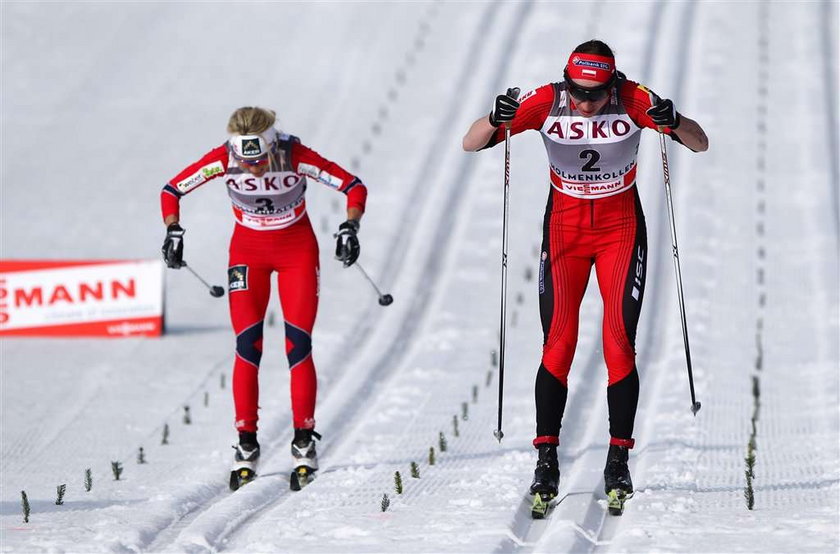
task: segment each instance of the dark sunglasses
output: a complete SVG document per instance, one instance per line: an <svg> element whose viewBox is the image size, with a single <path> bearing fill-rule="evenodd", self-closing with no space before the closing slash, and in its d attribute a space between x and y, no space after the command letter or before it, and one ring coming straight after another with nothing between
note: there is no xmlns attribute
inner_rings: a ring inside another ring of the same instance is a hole
<svg viewBox="0 0 840 554"><path fill-rule="evenodd" d="M608 96L611 88L615 83L615 75L605 84L594 87L583 87L577 84L569 78L568 73L564 71L564 79L570 94L576 100L580 102L586 101L595 102L602 100Z"/></svg>

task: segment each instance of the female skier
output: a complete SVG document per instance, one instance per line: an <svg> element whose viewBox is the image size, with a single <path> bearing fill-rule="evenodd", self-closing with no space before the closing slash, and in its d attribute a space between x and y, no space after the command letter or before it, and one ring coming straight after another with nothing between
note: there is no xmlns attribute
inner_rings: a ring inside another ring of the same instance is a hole
<svg viewBox="0 0 840 554"><path fill-rule="evenodd" d="M561 424L567 398L567 381L577 341L579 309L593 264L604 305L603 328L603 351L608 372L609 446L604 474L605 490L611 502L621 507L634 492L628 467L628 450L634 446L633 430L640 383L635 362L635 336L644 291L647 250L646 228L635 180L637 152L642 128L655 129L694 151L707 151L708 141L699 124L676 111L672 101L664 100L642 85L629 80L615 68L614 52L602 41L591 40L578 46L567 61L562 82L546 84L517 97L515 88L497 97L489 117L481 117L472 124L463 141L465 151L478 151L504 141L504 126L510 126L511 136L529 129L540 131L548 154L550 190L544 220L539 277L540 310L543 330L543 353L535 383L537 464L530 492L535 495L535 506L557 495L559 472L557 454Z"/></svg>
<svg viewBox="0 0 840 554"><path fill-rule="evenodd" d="M317 309L319 286L319 247L306 211L305 194L308 178L316 180L347 195L347 220L339 225L335 257L348 267L357 260L360 250L357 235L367 196L367 189L358 178L301 143L298 138L275 129L275 112L257 107L243 107L232 113L227 126L229 139L180 172L162 188L161 204L166 233L162 251L167 267L177 269L183 266L183 239L185 231L180 225L179 206L180 198L215 178L223 182L231 199L235 223L229 249L228 282L230 316L236 338L233 384L235 427L239 434L230 481L232 490L255 478L260 449L257 439L258 405L258 373L263 347L263 322L269 298L271 273L277 272L277 283L284 319L286 352L291 373L290 387L294 434L291 448L294 468L291 487L298 490L318 467L314 438L321 438L315 431L316 372L312 357L311 336Z"/></svg>

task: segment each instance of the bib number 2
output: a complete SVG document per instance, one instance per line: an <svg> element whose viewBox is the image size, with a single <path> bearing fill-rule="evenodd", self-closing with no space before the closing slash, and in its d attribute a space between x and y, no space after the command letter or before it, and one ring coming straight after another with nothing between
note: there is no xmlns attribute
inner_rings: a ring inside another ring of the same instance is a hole
<svg viewBox="0 0 840 554"><path fill-rule="evenodd" d="M599 152L591 149L581 151L579 157L588 161L582 166L582 171L591 172L596 172L600 171L600 167L596 166L601 156Z"/></svg>

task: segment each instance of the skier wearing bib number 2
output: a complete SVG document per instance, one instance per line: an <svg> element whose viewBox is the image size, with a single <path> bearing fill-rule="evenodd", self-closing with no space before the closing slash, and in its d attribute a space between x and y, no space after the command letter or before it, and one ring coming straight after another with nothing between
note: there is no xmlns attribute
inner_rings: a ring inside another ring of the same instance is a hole
<svg viewBox="0 0 840 554"><path fill-rule="evenodd" d="M540 311L543 330L543 352L535 383L537 464L530 493L542 498L542 507L557 494L559 475L557 445L568 392L567 380L576 346L580 306L593 264L603 302L603 350L608 373L609 446L604 474L606 494L620 506L634 493L628 466L628 452L634 445L633 430L639 392L639 379L635 361L635 338L646 278L647 244L645 222L635 181L637 152L642 128L655 129L695 152L708 150L708 139L699 124L676 111L672 101L663 99L615 69L614 52L602 41L592 40L579 45L569 57L562 82L547 84L517 97L517 88L497 97L490 115L475 120L463 140L464 150L477 151L505 141L504 125L509 125L511 136L533 128L541 133L549 159L550 190L544 219L539 278Z"/></svg>
<svg viewBox="0 0 840 554"><path fill-rule="evenodd" d="M315 431L316 372L312 357L311 337L317 309L319 289L319 248L306 210L305 193L308 179L316 180L345 194L347 198L347 217L337 232L336 258L347 268L357 260L360 250L357 235L367 196L367 189L358 178L302 144L298 138L276 130L274 111L254 107L243 107L231 114L227 128L230 138L179 173L164 186L161 195L162 212L167 231L162 253L169 268L182 268L184 230L179 224L179 204L182 196L217 178L223 183L231 200L235 222L229 250L228 281L230 315L236 338L232 383L235 409L235 427L239 434L230 481L233 491L254 478L260 451L257 434L259 387L258 374L263 348L263 324L271 289L271 276L275 271L285 326L285 347L290 369L291 406L294 434L291 448L294 467L290 486L297 491L318 467L314 438L321 438Z"/></svg>

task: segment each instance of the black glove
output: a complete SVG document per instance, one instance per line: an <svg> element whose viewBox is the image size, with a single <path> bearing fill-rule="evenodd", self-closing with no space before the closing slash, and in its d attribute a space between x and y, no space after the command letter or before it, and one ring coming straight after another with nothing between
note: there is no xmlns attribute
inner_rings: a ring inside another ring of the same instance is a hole
<svg viewBox="0 0 840 554"><path fill-rule="evenodd" d="M360 245L357 236L360 224L357 220L348 219L339 226L339 230L334 236L337 240L335 257L343 263L344 267L348 267L354 264L360 255Z"/></svg>
<svg viewBox="0 0 840 554"><path fill-rule="evenodd" d="M167 232L165 240L162 247L163 258L168 268L179 269L183 264L183 237L185 230L177 223L172 223L167 228Z"/></svg>
<svg viewBox="0 0 840 554"><path fill-rule="evenodd" d="M520 88L509 88L505 94L501 94L496 97L493 108L489 116L489 123L495 127L498 127L503 124L512 121L520 105L517 99L520 91Z"/></svg>
<svg viewBox="0 0 840 554"><path fill-rule="evenodd" d="M647 110L647 113L655 124L662 127L668 127L673 130L680 126L680 115L676 110L672 101L670 99L660 100L656 104Z"/></svg>

